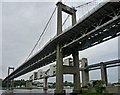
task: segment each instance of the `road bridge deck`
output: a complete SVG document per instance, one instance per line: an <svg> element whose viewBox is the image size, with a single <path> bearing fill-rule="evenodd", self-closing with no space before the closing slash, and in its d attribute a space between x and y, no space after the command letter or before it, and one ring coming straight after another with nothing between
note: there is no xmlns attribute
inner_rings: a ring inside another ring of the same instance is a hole
<svg viewBox="0 0 120 95"><path fill-rule="evenodd" d="M78 21L76 24L65 31L58 36L57 36L52 39L37 53L24 63L19 67L12 73L7 77L6 76L5 80L12 79L27 73L31 71L46 65L55 61L56 61L56 44L58 43L62 44L63 53L63 57L69 56L74 50L75 49L80 51L88 48L101 43L107 40L111 39L120 35L120 4L120 0L118 0L119 2L106 2L99 4L100 5L96 8L95 8Z"/></svg>

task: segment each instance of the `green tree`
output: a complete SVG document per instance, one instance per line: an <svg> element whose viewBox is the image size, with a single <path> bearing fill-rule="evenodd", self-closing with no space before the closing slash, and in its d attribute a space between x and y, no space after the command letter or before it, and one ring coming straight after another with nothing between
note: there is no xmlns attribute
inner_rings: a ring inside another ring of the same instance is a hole
<svg viewBox="0 0 120 95"><path fill-rule="evenodd" d="M105 83L101 80L97 80L93 82L93 86L96 90L97 93L103 93L103 90L105 90L105 86L104 88Z"/></svg>

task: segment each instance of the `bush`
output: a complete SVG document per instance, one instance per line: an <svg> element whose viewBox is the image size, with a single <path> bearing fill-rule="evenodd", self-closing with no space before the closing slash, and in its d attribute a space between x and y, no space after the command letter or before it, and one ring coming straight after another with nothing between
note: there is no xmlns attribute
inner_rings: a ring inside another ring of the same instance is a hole
<svg viewBox="0 0 120 95"><path fill-rule="evenodd" d="M101 80L97 80L93 82L93 87L95 87L97 93L103 93L103 90L105 90L105 85L104 87L105 83Z"/></svg>

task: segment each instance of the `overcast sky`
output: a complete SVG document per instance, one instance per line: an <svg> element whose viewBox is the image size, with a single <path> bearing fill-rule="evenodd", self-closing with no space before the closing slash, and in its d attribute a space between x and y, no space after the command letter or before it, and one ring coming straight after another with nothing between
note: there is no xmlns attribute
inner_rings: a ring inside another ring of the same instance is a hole
<svg viewBox="0 0 120 95"><path fill-rule="evenodd" d="M0 23L2 28L0 36L0 46L0 52L2 52L0 56L0 58L2 57L0 64L0 68L1 72L0 77L5 78L7 75L7 69L10 65L16 68L20 66L23 63L33 47L35 43L38 39L46 24L56 5L57 0L53 2L27 2L13 2L13 0L10 1L12 2L7 2L7 0L3 0L5 1L2 4L2 13L2 24ZM118 57L118 38L115 38L111 40L106 42L105 42L93 47L80 52L80 58L87 57L90 64L98 62L111 60L119 58ZM41 48L39 47L43 47L46 42L50 40L56 33L56 15L54 15L54 16L49 27L48 28L46 33L35 51L35 52ZM98 4L98 2L94 2L86 6L83 7L77 10L77 20L91 8L92 8ZM110 82L116 82L118 78L118 69L114 68L107 70L109 71L108 76ZM94 71L90 72L90 79L100 79L100 70L96 71ZM73 3L75 2L70 3L64 1L62 2L70 6L76 6L81 4L84 2L79 2ZM23 78L28 79L29 75L33 72L30 73L25 75L19 78ZM69 77L71 76L65 76L65 80L67 80L71 81L73 79ZM69 19L68 21L64 27L64 28L68 27ZM54 78L50 78L50 81L56 79ZM65 15L62 17L64 18L67 16ZM41 68L45 70L47 67L43 68ZM15 0L18 1L20 0ZM0 21L1 23L1 18Z"/></svg>

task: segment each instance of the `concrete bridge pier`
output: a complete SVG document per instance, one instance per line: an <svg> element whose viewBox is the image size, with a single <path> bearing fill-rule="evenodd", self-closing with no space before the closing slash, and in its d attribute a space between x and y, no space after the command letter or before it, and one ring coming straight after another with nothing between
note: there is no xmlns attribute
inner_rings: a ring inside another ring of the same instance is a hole
<svg viewBox="0 0 120 95"><path fill-rule="evenodd" d="M55 93L58 93L56 94L60 93L64 93L63 86L63 64L62 51L61 45L58 44L57 47L57 58L56 63L57 61L56 68L56 88Z"/></svg>
<svg viewBox="0 0 120 95"><path fill-rule="evenodd" d="M44 92L47 93L48 87L48 78L46 76L44 79L44 83L43 88Z"/></svg>
<svg viewBox="0 0 120 95"><path fill-rule="evenodd" d="M9 81L7 79L7 89L9 89Z"/></svg>
<svg viewBox="0 0 120 95"><path fill-rule="evenodd" d="M75 67L75 71L76 70L73 78L74 82L74 86L73 93L80 93L81 92L80 85L80 77L79 64L79 52L78 51L74 51L72 55L73 57L73 67Z"/></svg>
<svg viewBox="0 0 120 95"><path fill-rule="evenodd" d="M55 93L64 93L63 88L63 62L62 51L62 47L60 43L58 43L57 46L56 61L56 88ZM62 4L63 3L59 2L57 4L57 35L61 34L62 32Z"/></svg>
<svg viewBox="0 0 120 95"><path fill-rule="evenodd" d="M26 88L32 88L32 80L27 80L26 83Z"/></svg>
<svg viewBox="0 0 120 95"><path fill-rule="evenodd" d="M87 86L87 85L89 81L89 71L86 69L82 71L82 87ZM82 58L81 61L81 66L82 68L86 68L87 65L88 67L88 62L87 58Z"/></svg>
<svg viewBox="0 0 120 95"><path fill-rule="evenodd" d="M10 81L11 85L11 87L10 85L11 89L14 89L14 79Z"/></svg>
<svg viewBox="0 0 120 95"><path fill-rule="evenodd" d="M80 77L79 64L79 51L75 50L72 50L75 52L72 53L73 59L73 67L75 67L76 71L74 75L73 73L74 78L73 76L74 86L73 93L80 93L81 91L80 81ZM72 14L72 26L76 24L76 11L75 8Z"/></svg>
<svg viewBox="0 0 120 95"><path fill-rule="evenodd" d="M78 51L72 50L76 52L73 53L74 66L72 67L67 66L63 66L63 57L62 52L63 54L62 49L62 45L61 43L57 43L56 58L56 88L55 92L56 94L60 94L64 95L62 94L66 92L63 90L63 74L74 74L74 92L77 93L80 89L80 80L79 65L79 60ZM62 11L63 11L68 14L72 15L72 24L73 26L76 22L76 10L73 8L71 8L63 4L61 3L63 2L59 2L55 5L57 5L57 35L61 34L62 32ZM76 71L71 70L74 69ZM72 69L70 69L71 67Z"/></svg>
<svg viewBox="0 0 120 95"><path fill-rule="evenodd" d="M14 88L14 80L7 80L7 89L10 90Z"/></svg>
<svg viewBox="0 0 120 95"><path fill-rule="evenodd" d="M101 80L106 83L105 84L107 87L108 83L107 74L107 69L105 65L103 63L102 61L101 66Z"/></svg>

